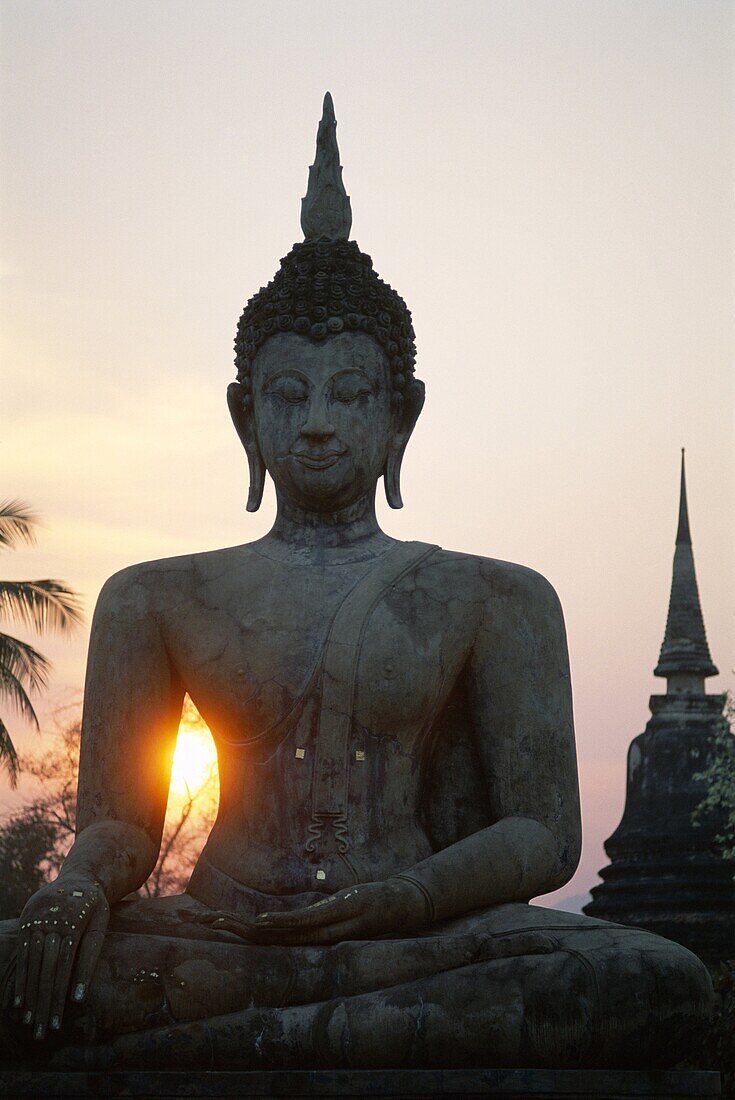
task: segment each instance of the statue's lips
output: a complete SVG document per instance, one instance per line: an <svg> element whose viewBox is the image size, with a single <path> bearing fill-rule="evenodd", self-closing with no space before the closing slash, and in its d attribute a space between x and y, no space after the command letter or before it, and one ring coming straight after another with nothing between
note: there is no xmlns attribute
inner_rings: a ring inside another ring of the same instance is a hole
<svg viewBox="0 0 735 1100"><path fill-rule="evenodd" d="M314 455L306 453L292 452L292 457L307 468L319 470L329 468L338 462L346 453L346 451L330 451L318 455Z"/></svg>

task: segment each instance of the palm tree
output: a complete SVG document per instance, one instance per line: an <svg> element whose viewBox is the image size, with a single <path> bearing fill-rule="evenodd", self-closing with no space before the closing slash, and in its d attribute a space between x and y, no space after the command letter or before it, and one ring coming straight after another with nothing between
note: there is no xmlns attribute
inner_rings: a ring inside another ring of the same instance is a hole
<svg viewBox="0 0 735 1100"><path fill-rule="evenodd" d="M49 630L70 631L82 623L81 598L59 581L47 579L32 581L0 581L0 616L14 618L39 633ZM49 661L32 646L8 634L0 633L0 697L5 697L18 714L39 729L38 719L29 695L46 687L51 666ZM0 546L12 547L22 543L34 543L38 516L20 500L0 501ZM7 767L12 787L16 785L19 768L18 757L7 727L0 716L0 762Z"/></svg>

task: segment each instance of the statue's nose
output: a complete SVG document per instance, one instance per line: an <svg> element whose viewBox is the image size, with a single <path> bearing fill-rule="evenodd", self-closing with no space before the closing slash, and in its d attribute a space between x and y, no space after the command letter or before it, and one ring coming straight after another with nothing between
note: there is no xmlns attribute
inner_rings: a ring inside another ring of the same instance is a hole
<svg viewBox="0 0 735 1100"><path fill-rule="evenodd" d="M318 440L326 439L334 435L335 431L330 419L326 401L322 396L315 396L310 403L306 420L301 430L301 434L308 438Z"/></svg>

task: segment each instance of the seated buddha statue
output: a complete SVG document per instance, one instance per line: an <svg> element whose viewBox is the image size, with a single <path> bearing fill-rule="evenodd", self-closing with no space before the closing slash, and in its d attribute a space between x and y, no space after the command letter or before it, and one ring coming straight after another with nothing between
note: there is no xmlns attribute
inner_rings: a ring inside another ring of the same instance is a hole
<svg viewBox="0 0 735 1100"><path fill-rule="evenodd" d="M581 833L568 658L560 603L547 579L519 565L389 537L375 519L376 486L382 476L389 505L401 508L400 463L424 402L410 312L349 237L351 214L341 175L331 100L327 95L302 215L304 235L241 314L236 341L237 380L228 387L228 407L250 464L249 511L259 508L267 471L276 487L277 517L267 536L244 545L134 565L111 577L101 592L92 627L85 692L76 840L56 879L31 896L19 920L0 924L3 999L2 1048L7 1062L60 1069L551 1066L657 1066L685 1057L706 1030L713 995L706 969L689 951L652 934L529 903L569 881L580 856ZM221 788L219 813L184 894L151 899L135 896L155 866L161 841L174 746L185 693L190 694L216 742Z"/></svg>

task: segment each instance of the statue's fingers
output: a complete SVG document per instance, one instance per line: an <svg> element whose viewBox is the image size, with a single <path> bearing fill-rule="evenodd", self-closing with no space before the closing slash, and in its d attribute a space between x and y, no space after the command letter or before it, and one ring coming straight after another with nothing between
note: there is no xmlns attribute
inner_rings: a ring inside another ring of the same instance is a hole
<svg viewBox="0 0 735 1100"><path fill-rule="evenodd" d="M16 959L15 986L13 1005L17 1009L21 1009L24 1003L31 935L29 928L21 924Z"/></svg>
<svg viewBox="0 0 735 1100"><path fill-rule="evenodd" d="M34 1038L39 1040L44 1038L47 1028L60 948L61 938L58 933L49 933L45 938L33 1024L33 1030Z"/></svg>
<svg viewBox="0 0 735 1100"><path fill-rule="evenodd" d="M245 939L250 939L252 935L252 931L253 927L252 922L243 921L225 914L218 914L215 919L200 923L205 923L216 931L222 931L231 933Z"/></svg>
<svg viewBox="0 0 735 1100"><path fill-rule="evenodd" d="M230 915L221 910L211 910L211 911L200 914L193 918L199 924L209 925L226 920L231 919Z"/></svg>
<svg viewBox="0 0 735 1100"><path fill-rule="evenodd" d="M490 947L493 958L504 958L525 955L554 953L560 949L557 940L541 931L530 931L492 940Z"/></svg>
<svg viewBox="0 0 735 1100"><path fill-rule="evenodd" d="M50 1006L50 1028L55 1031L60 1029L65 1005L69 989L72 967L76 951L76 942L71 936L67 936L61 942Z"/></svg>
<svg viewBox="0 0 735 1100"><path fill-rule="evenodd" d="M331 945L354 937L362 929L364 935L364 922L357 917L349 920L338 922L315 928L297 928L272 930L267 939L268 943L286 946L322 946Z"/></svg>
<svg viewBox="0 0 735 1100"><path fill-rule="evenodd" d="M86 995L93 973L98 961L104 942L105 934L103 930L92 930L85 932L81 941L74 970L72 999L76 1002L82 1002Z"/></svg>
<svg viewBox="0 0 735 1100"><path fill-rule="evenodd" d="M370 931L366 926L365 920L359 916L321 928L316 930L316 939L312 939L305 942L321 945L333 945L348 940L364 938L370 935Z"/></svg>
<svg viewBox="0 0 735 1100"><path fill-rule="evenodd" d="M30 1024L32 1020L36 1002L43 954L45 935L40 929L36 929L31 933L24 1002L23 1024Z"/></svg>
<svg viewBox="0 0 735 1100"><path fill-rule="evenodd" d="M262 914L255 918L253 925L256 934L262 929L267 931L315 928L350 918L361 908L361 902L357 887L346 894L328 897L305 908L282 912L271 912Z"/></svg>

